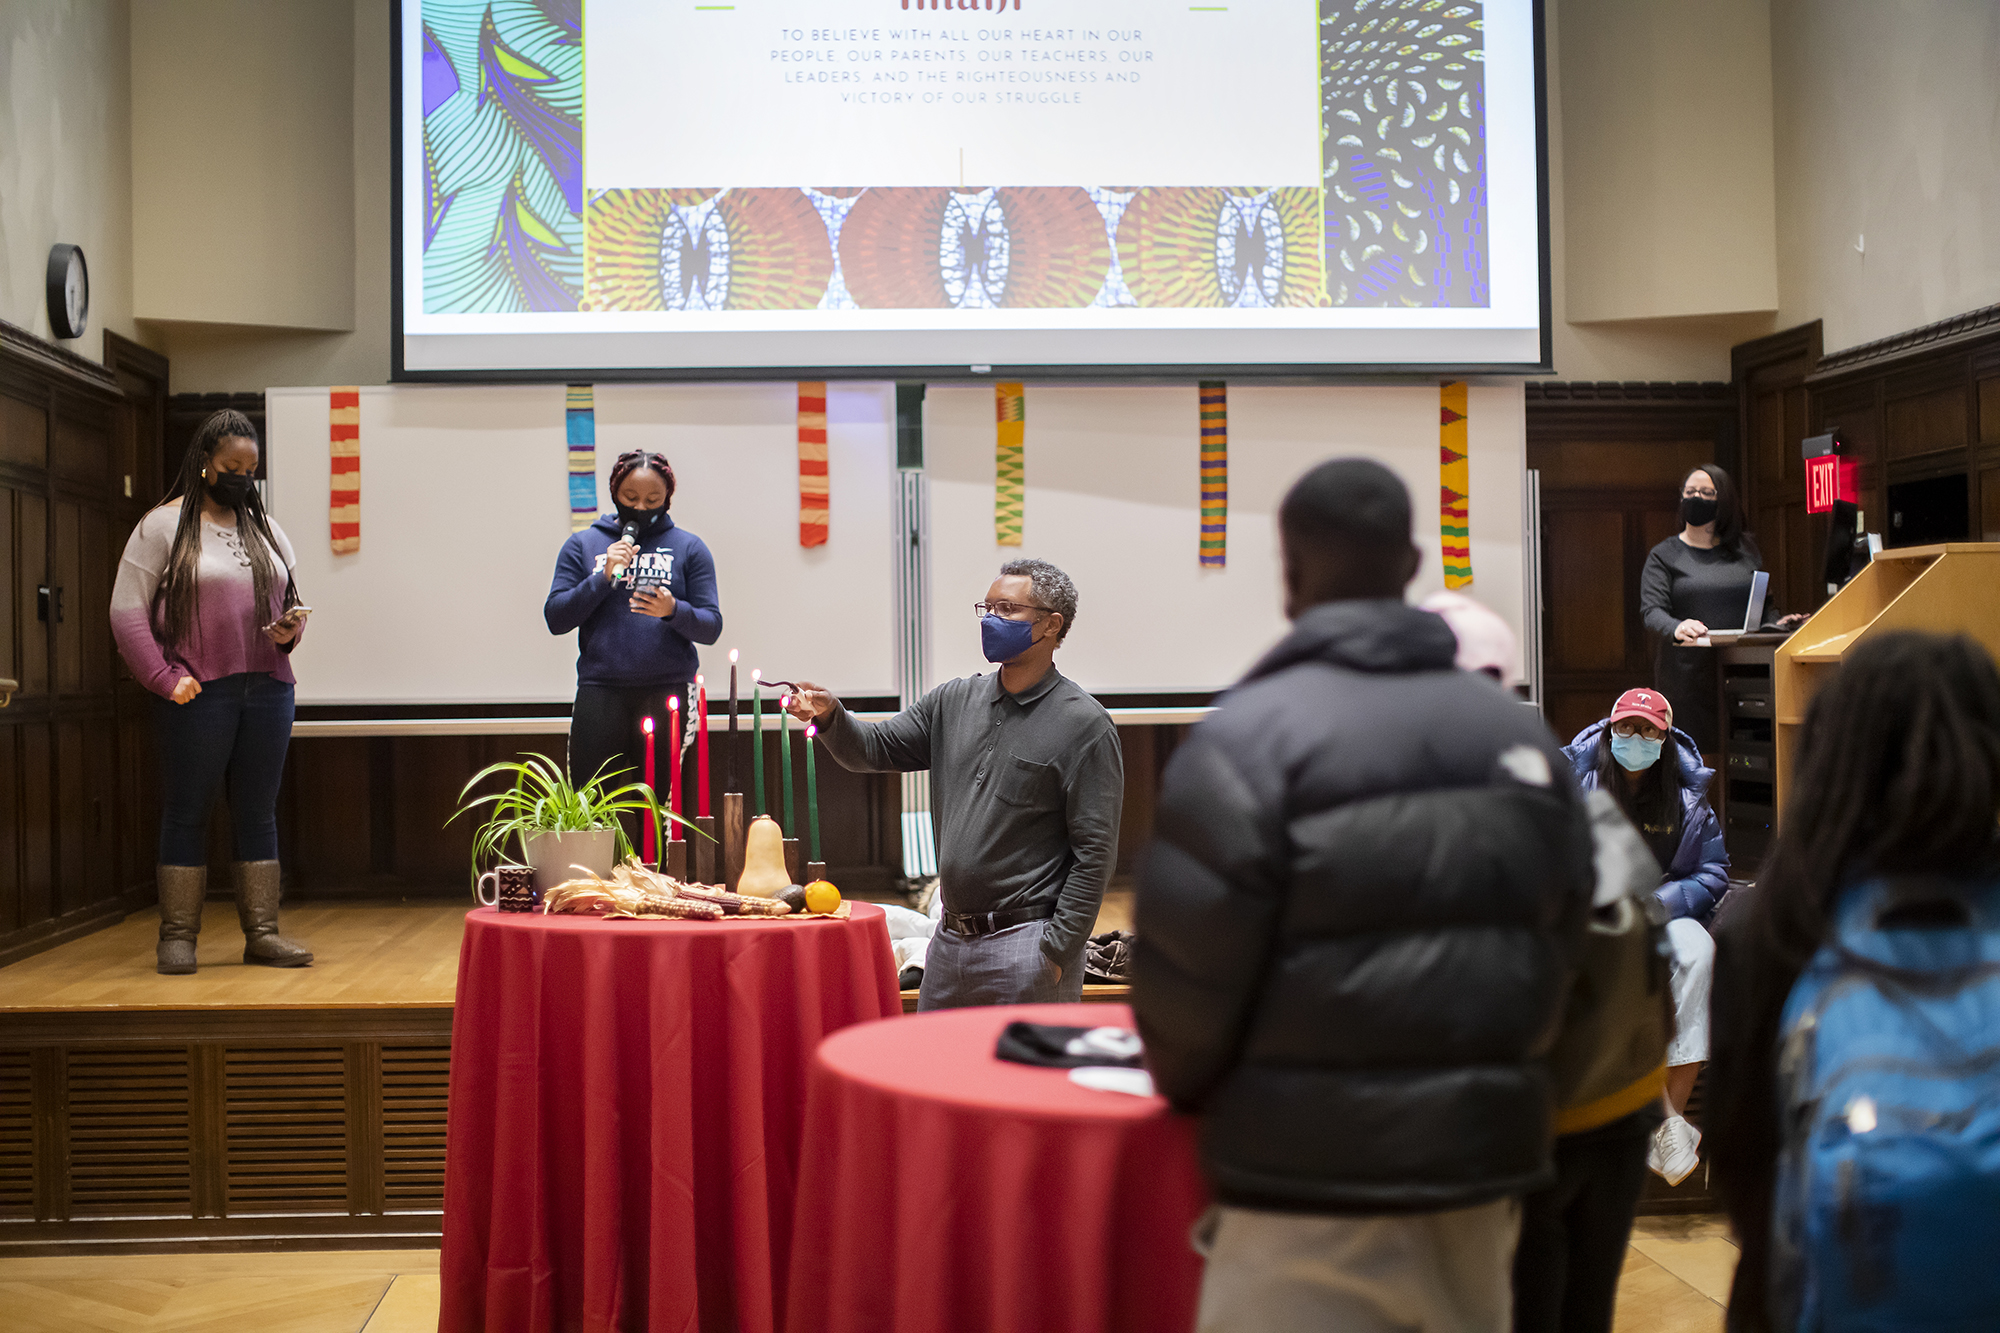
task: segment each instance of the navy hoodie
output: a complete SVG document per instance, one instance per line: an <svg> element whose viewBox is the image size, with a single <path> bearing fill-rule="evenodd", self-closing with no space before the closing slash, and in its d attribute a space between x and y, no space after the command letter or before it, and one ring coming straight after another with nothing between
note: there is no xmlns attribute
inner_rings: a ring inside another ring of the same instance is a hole
<svg viewBox="0 0 2000 1333"><path fill-rule="evenodd" d="M712 645L720 638L722 623L712 556L702 540L666 519L661 530L639 541L639 556L614 585L603 573L607 551L620 537L616 514L607 514L569 538L559 554L544 614L551 634L579 630L578 684L617 687L675 685L691 681L699 669L696 644ZM652 583L663 581L678 603L672 615L663 619L630 610L634 574L643 572Z"/></svg>

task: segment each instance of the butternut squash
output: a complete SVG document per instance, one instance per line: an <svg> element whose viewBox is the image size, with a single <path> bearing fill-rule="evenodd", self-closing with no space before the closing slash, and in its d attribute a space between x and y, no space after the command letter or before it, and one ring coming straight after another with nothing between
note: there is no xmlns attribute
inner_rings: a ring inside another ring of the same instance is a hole
<svg viewBox="0 0 2000 1333"><path fill-rule="evenodd" d="M735 891L747 897L774 898L792 883L785 861L782 830L777 822L767 815L759 815L747 827L744 863Z"/></svg>

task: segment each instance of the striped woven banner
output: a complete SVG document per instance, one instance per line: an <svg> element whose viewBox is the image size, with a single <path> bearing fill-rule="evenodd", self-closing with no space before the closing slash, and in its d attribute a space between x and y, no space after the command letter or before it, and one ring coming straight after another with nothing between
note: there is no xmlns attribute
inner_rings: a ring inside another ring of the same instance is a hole
<svg viewBox="0 0 2000 1333"><path fill-rule="evenodd" d="M590 526L600 514L596 491L597 475L595 443L593 386L586 384L567 385L565 413L571 531L580 531Z"/></svg>
<svg viewBox="0 0 2000 1333"><path fill-rule="evenodd" d="M1469 539L1468 393L1465 382L1444 382L1440 394L1440 517L1441 559L1446 589L1459 589L1474 582Z"/></svg>
<svg viewBox="0 0 2000 1333"><path fill-rule="evenodd" d="M1228 497L1228 440L1226 382L1220 381L1201 381L1199 387L1200 475L1200 529L1199 562L1202 567L1223 568L1226 564Z"/></svg>
<svg viewBox="0 0 2000 1333"><path fill-rule="evenodd" d="M804 548L826 545L829 533L829 483L827 429L827 398L825 382L800 382L797 387L797 425L799 505L799 542Z"/></svg>
<svg viewBox="0 0 2000 1333"><path fill-rule="evenodd" d="M996 490L995 527L997 544L1019 546L1023 544L1024 520L1024 467L1025 401L1024 386L1019 383L996 383Z"/></svg>
<svg viewBox="0 0 2000 1333"><path fill-rule="evenodd" d="M360 495L359 386L340 386L329 388L330 495L329 510L331 550L336 554L357 553L360 547Z"/></svg>

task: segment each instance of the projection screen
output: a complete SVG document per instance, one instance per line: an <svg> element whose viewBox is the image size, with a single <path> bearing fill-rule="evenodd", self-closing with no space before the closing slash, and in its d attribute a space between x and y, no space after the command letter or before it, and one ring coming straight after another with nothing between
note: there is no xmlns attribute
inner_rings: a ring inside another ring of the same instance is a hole
<svg viewBox="0 0 2000 1333"><path fill-rule="evenodd" d="M1526 370L1546 364L1547 315L1539 0L1242 0L1209 6L1129 0L737 0L401 0L397 16L395 375L400 379L1087 376Z"/></svg>

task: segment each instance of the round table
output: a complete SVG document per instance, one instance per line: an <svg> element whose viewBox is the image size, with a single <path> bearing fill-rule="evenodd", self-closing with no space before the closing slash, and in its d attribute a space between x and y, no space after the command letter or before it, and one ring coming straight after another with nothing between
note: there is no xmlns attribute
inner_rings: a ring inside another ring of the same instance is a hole
<svg viewBox="0 0 2000 1333"><path fill-rule="evenodd" d="M882 1333L897 1330L1171 1333L1192 1328L1202 1271L1188 1234L1207 1203L1189 1119L1171 1114L1163 1099L1089 1090L1068 1081L1067 1072L998 1061L994 1043L1011 1020L1079 1026L1133 1025L1130 1009L1117 1004L988 1007L934 1012L849 1029L824 1041L813 1065L790 1273L787 1327L795 1333Z"/></svg>
<svg viewBox="0 0 2000 1333"><path fill-rule="evenodd" d="M441 1269L441 1333L506 1333L513 1330L775 1330L788 1252L809 1065L819 1040L837 1029L902 1011L884 912L856 902L850 919L639 921L472 911L462 943L452 1035Z"/></svg>

